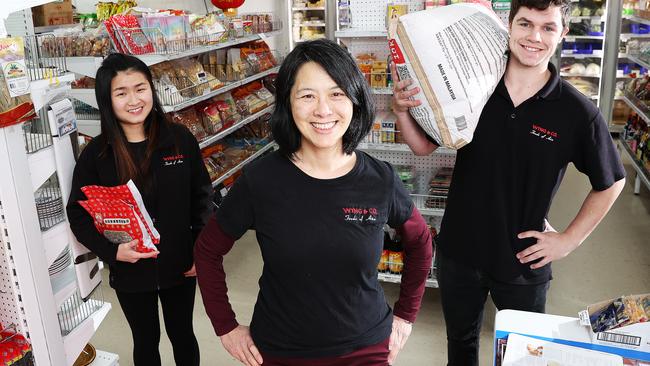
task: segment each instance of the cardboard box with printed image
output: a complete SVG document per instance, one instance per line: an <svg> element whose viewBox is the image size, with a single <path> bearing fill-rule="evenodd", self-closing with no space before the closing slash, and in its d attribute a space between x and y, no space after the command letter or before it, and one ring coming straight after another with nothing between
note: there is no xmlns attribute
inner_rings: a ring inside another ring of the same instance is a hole
<svg viewBox="0 0 650 366"><path fill-rule="evenodd" d="M650 353L650 294L624 296L590 305L587 309L579 314L581 323L589 327L592 343L602 345L629 349L642 352Z"/></svg>
<svg viewBox="0 0 650 366"><path fill-rule="evenodd" d="M58 25L73 24L73 10L71 0L61 0L59 1L55 1L32 8L33 22L35 26L45 26Z"/></svg>

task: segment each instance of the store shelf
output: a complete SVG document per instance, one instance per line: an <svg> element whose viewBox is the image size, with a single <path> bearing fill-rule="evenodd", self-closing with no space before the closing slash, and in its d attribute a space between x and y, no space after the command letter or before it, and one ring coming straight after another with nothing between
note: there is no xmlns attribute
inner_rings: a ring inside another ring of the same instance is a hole
<svg viewBox="0 0 650 366"><path fill-rule="evenodd" d="M265 146L246 159L230 170L221 176L216 180L212 182L212 186L215 187L234 174L243 168L243 167L259 157L260 156L277 146L276 142L271 142Z"/></svg>
<svg viewBox="0 0 650 366"><path fill-rule="evenodd" d="M630 20L635 22L638 23L650 25L650 19L641 18L636 16L630 15L626 15L622 18L625 19Z"/></svg>
<svg viewBox="0 0 650 366"><path fill-rule="evenodd" d="M67 228L68 226L65 220L46 231L42 233L44 249L47 266L50 267L69 243L69 236Z"/></svg>
<svg viewBox="0 0 650 366"><path fill-rule="evenodd" d="M36 34L47 33L51 33L55 31L55 30L72 29L78 26L79 26L78 22L73 24L65 24L49 26L35 26L34 29L34 33Z"/></svg>
<svg viewBox="0 0 650 366"><path fill-rule="evenodd" d="M594 78L599 78L602 76L599 74L595 74L597 75L591 74L583 74L571 73L561 72L560 75L562 77L575 77Z"/></svg>
<svg viewBox="0 0 650 366"><path fill-rule="evenodd" d="M66 63L68 71L74 72L74 73L90 77L95 78L97 71L101 65L103 58L101 57L66 57Z"/></svg>
<svg viewBox="0 0 650 366"><path fill-rule="evenodd" d="M603 56L602 51L600 50L595 50L594 53L590 54L578 54L562 52L561 55L562 58L574 58L578 59L593 58L602 58Z"/></svg>
<svg viewBox="0 0 650 366"><path fill-rule="evenodd" d="M117 366L119 359L119 355L99 350L97 350L95 360L88 366Z"/></svg>
<svg viewBox="0 0 650 366"><path fill-rule="evenodd" d="M56 170L56 164L53 146L50 146L28 155L28 162L32 183L33 191L36 192L41 186Z"/></svg>
<svg viewBox="0 0 650 366"><path fill-rule="evenodd" d="M383 95L393 95L393 91L392 88L372 88L371 90L372 94Z"/></svg>
<svg viewBox="0 0 650 366"><path fill-rule="evenodd" d="M602 22L606 21L606 17L604 16L572 16L568 19L570 23L578 23L583 21L586 20L593 22Z"/></svg>
<svg viewBox="0 0 650 366"><path fill-rule="evenodd" d="M628 54L627 57L627 59L647 69L650 69L650 62L647 62L642 60L636 56L633 56Z"/></svg>
<svg viewBox="0 0 650 366"><path fill-rule="evenodd" d="M621 135L620 142L622 152L627 155L632 162L632 166L637 173L637 177L650 191L650 173L642 164L636 157L630 148L628 144L623 138Z"/></svg>
<svg viewBox="0 0 650 366"><path fill-rule="evenodd" d="M266 33L263 33L242 37L215 45L198 47L186 51L168 54L149 54L136 56L149 66L159 63L196 55L220 49L222 49L253 41L272 37L281 34L283 30L277 30Z"/></svg>
<svg viewBox="0 0 650 366"><path fill-rule="evenodd" d="M78 131L88 136L95 137L101 133L101 121L97 120L77 120Z"/></svg>
<svg viewBox="0 0 650 366"><path fill-rule="evenodd" d="M55 304L57 309L69 298L74 294L77 289L76 276L75 267L71 265L63 271L50 277L50 281L52 286L52 290L54 295Z"/></svg>
<svg viewBox="0 0 650 366"><path fill-rule="evenodd" d="M650 124L650 116L644 111L640 108L627 96L623 96L621 99L643 119L646 123Z"/></svg>
<svg viewBox="0 0 650 366"><path fill-rule="evenodd" d="M267 32L239 38L226 42L220 43L216 45L196 47L186 51L167 54L159 54L133 55L140 59L149 66L163 62L182 58L234 46L248 42L272 37L281 34L282 30ZM69 71L94 78L98 69L103 61L103 57L66 57L67 67Z"/></svg>
<svg viewBox="0 0 650 366"><path fill-rule="evenodd" d="M275 66L275 67L260 73L251 76L239 81L228 84L223 87L210 92L198 97L193 98L173 106L163 106L164 112L169 113L169 112L178 111L202 101L209 99L220 94L224 93L233 89L264 77L270 74L276 73L280 70L280 66Z"/></svg>
<svg viewBox="0 0 650 366"><path fill-rule="evenodd" d="M387 38L388 34L386 30L364 30L349 29L345 30L335 31L335 37L340 38L371 38L375 37L382 38Z"/></svg>
<svg viewBox="0 0 650 366"><path fill-rule="evenodd" d="M254 114L249 116L238 122L234 124L230 127L220 132L215 135L209 137L205 140L201 141L199 145L201 149L205 148L209 146L215 142L223 138L247 124L257 119L267 113L271 113L274 109L275 105L273 104Z"/></svg>
<svg viewBox="0 0 650 366"><path fill-rule="evenodd" d="M71 332L63 338L63 342L67 360L69 365L72 365L85 346L90 340L100 325L106 317L112 306L110 303L103 303L103 305ZM98 300L89 300L93 302Z"/></svg>
<svg viewBox="0 0 650 366"><path fill-rule="evenodd" d="M325 7L294 7L293 6L292 11L306 11L313 10L324 11L325 9Z"/></svg>
<svg viewBox="0 0 650 366"><path fill-rule="evenodd" d="M564 41L570 42L574 42L576 40L604 40L604 36L600 36L580 35L569 35L565 36Z"/></svg>
<svg viewBox="0 0 650 366"><path fill-rule="evenodd" d="M378 273L378 279L383 282L393 283L400 284L401 282L401 275L396 274L384 273ZM437 279L433 279L427 278L425 286L429 288L438 288L438 284Z"/></svg>
<svg viewBox="0 0 650 366"><path fill-rule="evenodd" d="M633 38L642 38L640 39L646 38L644 39L650 38L650 34L641 34L627 33L624 33L620 34L620 39L624 41L626 41Z"/></svg>
<svg viewBox="0 0 650 366"><path fill-rule="evenodd" d="M96 99L95 90L93 89L72 89L68 92L71 97L80 101L94 108L98 109L98 104Z"/></svg>
<svg viewBox="0 0 650 366"><path fill-rule="evenodd" d="M324 22L303 22L299 24L297 24L301 27L326 27L326 23Z"/></svg>
<svg viewBox="0 0 650 366"><path fill-rule="evenodd" d="M407 144L393 143L360 143L357 148L364 151L381 151L402 152L406 152L411 153L411 150ZM456 150L443 147L438 147L433 153L440 154L456 154Z"/></svg>

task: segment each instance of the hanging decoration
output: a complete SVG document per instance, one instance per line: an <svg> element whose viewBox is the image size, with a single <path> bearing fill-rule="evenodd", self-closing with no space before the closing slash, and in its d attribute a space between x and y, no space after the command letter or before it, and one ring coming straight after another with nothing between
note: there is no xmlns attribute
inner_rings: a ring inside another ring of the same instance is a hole
<svg viewBox="0 0 650 366"><path fill-rule="evenodd" d="M216 7L221 9L227 15L236 15L237 11L236 9L241 6L244 2L246 0L211 0L211 3Z"/></svg>

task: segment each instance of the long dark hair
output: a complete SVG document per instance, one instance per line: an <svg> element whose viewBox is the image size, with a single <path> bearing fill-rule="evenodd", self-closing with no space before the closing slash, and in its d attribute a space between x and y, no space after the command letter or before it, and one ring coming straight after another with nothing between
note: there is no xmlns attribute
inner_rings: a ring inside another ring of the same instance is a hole
<svg viewBox="0 0 650 366"><path fill-rule="evenodd" d="M353 104L353 115L349 126L343 137L343 150L345 154L350 154L355 150L362 138L366 136L371 129L375 114L374 111L375 107L373 98L366 80L349 53L333 41L323 39L301 43L287 56L282 64L275 83L276 89L276 106L271 119L271 124L273 136L278 145L281 154L291 159L296 151L300 148L301 140L301 134L296 125L292 115L290 98L296 75L300 67L307 62L313 61L320 65L329 75L338 87L342 89Z"/></svg>
<svg viewBox="0 0 650 366"><path fill-rule="evenodd" d="M95 91L101 118L101 138L105 144L101 154L106 154L109 149L113 150L114 158L120 184L124 184L131 179L137 184L140 189L148 190L151 186L150 168L152 155L157 146L160 128L168 122L155 91L152 79L152 75L147 65L136 57L118 53L114 53L105 58L97 72L96 79ZM153 102L152 110L146 118L144 125L147 145L144 159L137 165L128 147L128 142L112 107L111 82L118 72L132 71L142 73L148 81L152 92Z"/></svg>

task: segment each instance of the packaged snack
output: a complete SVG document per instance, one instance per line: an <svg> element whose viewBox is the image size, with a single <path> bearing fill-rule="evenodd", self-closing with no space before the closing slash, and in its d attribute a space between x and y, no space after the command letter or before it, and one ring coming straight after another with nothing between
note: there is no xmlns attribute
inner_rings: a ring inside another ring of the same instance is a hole
<svg viewBox="0 0 650 366"><path fill-rule="evenodd" d="M194 108L189 108L184 110L172 113L172 120L177 123L185 125L195 137L199 142L207 137L207 134Z"/></svg>
<svg viewBox="0 0 650 366"><path fill-rule="evenodd" d="M134 55L141 55L154 52L154 47L140 27L140 25L136 17L132 15L114 15L109 20L113 25L118 36L117 39L121 44L123 49Z"/></svg>
<svg viewBox="0 0 650 366"><path fill-rule="evenodd" d="M211 103L203 107L202 111L205 117L206 125L206 129L209 134L215 134L223 129L223 122L221 118L219 110L215 104Z"/></svg>
<svg viewBox="0 0 650 366"><path fill-rule="evenodd" d="M129 180L127 184L113 187L107 187L94 185L81 187L82 192L90 199L104 199L108 198L123 201L133 208L135 212L145 226L147 232L150 236L153 243L157 244L159 243L160 235L155 228L152 220L144 204L141 194L133 181Z"/></svg>
<svg viewBox="0 0 650 366"><path fill-rule="evenodd" d="M91 215L98 231L112 243L121 244L138 239L136 250L144 253L156 250L154 244L159 243L160 237L143 203L139 192L131 180L125 185L114 187L88 186L83 187L82 190L89 199L78 203Z"/></svg>
<svg viewBox="0 0 650 366"><path fill-rule="evenodd" d="M223 123L223 127L227 128L231 126L241 120L241 115L237 111L237 107L231 93L227 92L219 95L215 99L215 104L219 111Z"/></svg>
<svg viewBox="0 0 650 366"><path fill-rule="evenodd" d="M403 265L403 252L401 251L390 251L389 254L389 269L390 273L395 274L400 274L402 273Z"/></svg>
<svg viewBox="0 0 650 366"><path fill-rule="evenodd" d="M390 53L397 68L397 73L400 79L412 79L413 83L407 89L418 88L422 90L413 98L423 101L422 105L409 109L410 113L424 131L442 146L458 149L471 141L482 110L503 75L507 63L508 33L503 23L494 13L481 4L456 4L408 14L400 16L395 36L389 40Z"/></svg>

